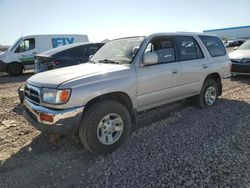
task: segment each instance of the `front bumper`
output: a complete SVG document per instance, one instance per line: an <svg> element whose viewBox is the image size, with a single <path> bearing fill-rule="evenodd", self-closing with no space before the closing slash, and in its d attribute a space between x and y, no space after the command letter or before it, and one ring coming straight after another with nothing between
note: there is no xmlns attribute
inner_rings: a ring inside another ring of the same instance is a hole
<svg viewBox="0 0 250 188"><path fill-rule="evenodd" d="M6 72L7 64L5 63L1 60L0 61L0 72Z"/></svg>
<svg viewBox="0 0 250 188"><path fill-rule="evenodd" d="M24 109L23 114L29 123L37 129L43 132L52 134L56 134L65 135L73 133L78 130L84 106L67 109L60 110L58 109L53 109L41 106L38 105L31 102L27 99L25 98L23 101L23 105ZM41 113L53 116L53 122L50 122L44 121L40 119L40 115Z"/></svg>
<svg viewBox="0 0 250 188"><path fill-rule="evenodd" d="M250 74L250 63L246 64L232 64L232 71L231 69L232 74Z"/></svg>
<svg viewBox="0 0 250 188"><path fill-rule="evenodd" d="M242 63L240 62L237 63L233 62L232 64L232 68L231 70L232 74L246 74L250 75L250 63L249 61L247 62Z"/></svg>

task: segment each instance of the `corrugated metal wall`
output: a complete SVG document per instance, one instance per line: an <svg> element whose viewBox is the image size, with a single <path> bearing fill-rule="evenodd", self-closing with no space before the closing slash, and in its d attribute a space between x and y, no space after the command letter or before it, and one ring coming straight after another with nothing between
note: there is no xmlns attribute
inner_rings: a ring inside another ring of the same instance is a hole
<svg viewBox="0 0 250 188"><path fill-rule="evenodd" d="M210 30L202 31L205 33L216 35L220 37L220 38L231 39L249 38L250 38L250 26L248 27L244 27L232 28L218 29L214 30Z"/></svg>

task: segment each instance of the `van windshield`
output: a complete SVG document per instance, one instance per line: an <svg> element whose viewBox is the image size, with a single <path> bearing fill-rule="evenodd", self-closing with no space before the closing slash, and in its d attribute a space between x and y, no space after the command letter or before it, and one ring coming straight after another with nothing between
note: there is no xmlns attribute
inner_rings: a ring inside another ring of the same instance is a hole
<svg viewBox="0 0 250 188"><path fill-rule="evenodd" d="M13 51L23 38L21 37L18 39L17 39L15 43L11 46L10 46L8 50L11 51Z"/></svg>
<svg viewBox="0 0 250 188"><path fill-rule="evenodd" d="M248 40L244 42L238 49L239 50L250 50L250 40Z"/></svg>
<svg viewBox="0 0 250 188"><path fill-rule="evenodd" d="M119 39L111 41L106 44L99 50L97 52L91 59L90 61L97 63L104 63L123 64L130 64L135 56L141 44L145 37L130 37L132 38L127 38Z"/></svg>

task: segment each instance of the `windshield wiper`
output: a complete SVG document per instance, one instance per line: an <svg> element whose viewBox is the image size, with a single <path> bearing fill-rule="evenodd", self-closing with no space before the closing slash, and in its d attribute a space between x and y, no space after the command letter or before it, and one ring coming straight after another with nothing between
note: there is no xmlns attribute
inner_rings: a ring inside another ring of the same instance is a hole
<svg viewBox="0 0 250 188"><path fill-rule="evenodd" d="M102 59L104 60L99 60L99 63L105 63L118 64L122 64L116 61L114 61L107 59Z"/></svg>

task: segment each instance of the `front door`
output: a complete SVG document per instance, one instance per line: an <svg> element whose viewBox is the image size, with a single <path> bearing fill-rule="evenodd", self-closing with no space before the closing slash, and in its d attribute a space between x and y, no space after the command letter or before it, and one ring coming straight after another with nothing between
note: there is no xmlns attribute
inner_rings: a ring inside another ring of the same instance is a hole
<svg viewBox="0 0 250 188"><path fill-rule="evenodd" d="M167 37L163 36L164 37L156 37L151 40L148 45L144 53L152 52L156 53L158 57L158 61L156 64L145 66L143 66L142 62L137 71L137 97L138 109L139 111L149 109L168 102L173 101L181 97L181 80L180 63L176 61L176 54L174 45L171 37Z"/></svg>
<svg viewBox="0 0 250 188"><path fill-rule="evenodd" d="M19 61L20 62L24 65L25 69L34 69L34 55L36 52L36 45L35 38L27 38L23 40L16 49L14 53L16 54Z"/></svg>

